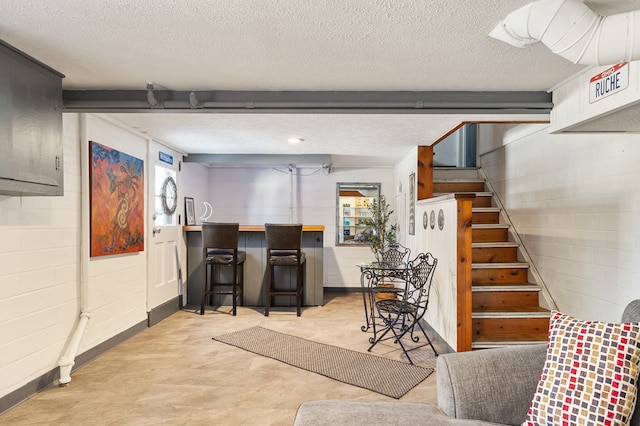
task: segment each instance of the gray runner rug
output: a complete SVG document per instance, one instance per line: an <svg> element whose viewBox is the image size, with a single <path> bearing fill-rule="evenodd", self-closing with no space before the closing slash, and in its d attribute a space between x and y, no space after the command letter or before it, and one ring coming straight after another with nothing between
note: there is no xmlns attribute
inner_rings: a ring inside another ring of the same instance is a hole
<svg viewBox="0 0 640 426"><path fill-rule="evenodd" d="M338 381L363 388L398 399L433 373L434 369L417 366L402 362L312 341L256 326L247 329L229 333L213 339L290 365L325 376Z"/></svg>

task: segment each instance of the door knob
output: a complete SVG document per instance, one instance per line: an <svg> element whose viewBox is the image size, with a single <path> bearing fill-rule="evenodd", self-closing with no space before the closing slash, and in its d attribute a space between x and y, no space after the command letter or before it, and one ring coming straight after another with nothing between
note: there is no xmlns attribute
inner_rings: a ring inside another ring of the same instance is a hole
<svg viewBox="0 0 640 426"><path fill-rule="evenodd" d="M154 227L152 230L154 237L155 235L160 233L162 229L158 227Z"/></svg>

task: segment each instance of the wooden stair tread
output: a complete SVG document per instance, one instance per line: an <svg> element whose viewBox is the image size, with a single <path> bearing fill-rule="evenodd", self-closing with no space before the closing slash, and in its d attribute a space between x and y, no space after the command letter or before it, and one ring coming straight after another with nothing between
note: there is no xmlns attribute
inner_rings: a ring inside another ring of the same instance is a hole
<svg viewBox="0 0 640 426"><path fill-rule="evenodd" d="M509 263L472 263L472 268L479 269L491 269L510 268L515 269L513 268L529 269L529 264L525 262L511 262Z"/></svg>
<svg viewBox="0 0 640 426"><path fill-rule="evenodd" d="M454 166L438 165L434 165L433 168L434 170L445 171L451 171L456 173L460 171L477 171L478 167L474 166L462 167Z"/></svg>
<svg viewBox="0 0 640 426"><path fill-rule="evenodd" d="M549 317L551 312L547 309L539 306L529 306L527 307L497 308L477 308L472 313L472 318L510 318L535 317Z"/></svg>
<svg viewBox="0 0 640 426"><path fill-rule="evenodd" d="M540 288L537 284L526 282L515 283L513 282L504 282L497 281L493 282L473 282L472 287L510 287L514 286L518 287L523 286L528 286Z"/></svg>
<svg viewBox="0 0 640 426"><path fill-rule="evenodd" d="M434 184L439 183L463 183L467 182L472 183L484 183L485 181L484 179L478 178L441 178L437 179L434 179L433 182Z"/></svg>
<svg viewBox="0 0 640 426"><path fill-rule="evenodd" d="M476 335L472 343L473 348L482 347L494 347L533 344L546 344L548 339L541 339L540 334L528 333L519 333L517 334L505 334L498 336L489 336L484 334Z"/></svg>
<svg viewBox="0 0 640 426"><path fill-rule="evenodd" d="M502 248L506 247L508 248L515 247L519 247L519 244L515 242L507 241L497 241L493 242L473 242L472 244L472 248Z"/></svg>
<svg viewBox="0 0 640 426"><path fill-rule="evenodd" d="M481 191L457 191L453 192L434 192L432 197L441 196L452 194L473 195L477 196L478 197L492 197L493 194L491 192Z"/></svg>
<svg viewBox="0 0 640 426"><path fill-rule="evenodd" d="M498 207L472 207L472 213L498 213L502 210Z"/></svg>
<svg viewBox="0 0 640 426"><path fill-rule="evenodd" d="M493 284L479 285L475 284L471 287L473 292L495 292L518 291L541 291L541 287L537 285L533 284L509 284L497 285Z"/></svg>
<svg viewBox="0 0 640 426"><path fill-rule="evenodd" d="M505 224L485 224L476 223L472 224L472 230L475 229L484 229L503 228L509 228L509 225Z"/></svg>
<svg viewBox="0 0 640 426"><path fill-rule="evenodd" d="M477 335L473 342L494 342L494 343L502 341L505 342L511 342L511 343L520 341L523 342L539 342L546 343L546 340L540 340L539 334L535 333L518 333L516 334L503 334L497 337L493 336L483 335Z"/></svg>

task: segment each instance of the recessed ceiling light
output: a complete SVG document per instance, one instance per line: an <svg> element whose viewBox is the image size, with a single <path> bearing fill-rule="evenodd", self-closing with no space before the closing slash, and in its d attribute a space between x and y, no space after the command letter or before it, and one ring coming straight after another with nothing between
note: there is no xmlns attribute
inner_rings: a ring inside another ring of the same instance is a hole
<svg viewBox="0 0 640 426"><path fill-rule="evenodd" d="M304 141L304 139L302 138L297 138L293 137L295 138L290 138L289 137L288 142L294 144L299 143Z"/></svg>

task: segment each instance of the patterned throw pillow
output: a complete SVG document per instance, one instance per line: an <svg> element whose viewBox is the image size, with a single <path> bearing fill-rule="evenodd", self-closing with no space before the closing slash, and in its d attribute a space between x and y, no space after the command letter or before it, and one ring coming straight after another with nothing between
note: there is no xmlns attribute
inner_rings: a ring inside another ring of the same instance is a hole
<svg viewBox="0 0 640 426"><path fill-rule="evenodd" d="M537 389L523 425L627 425L633 413L636 399L640 357L640 324L630 323L617 324L593 321L582 321L553 310L550 323L546 360Z"/></svg>

